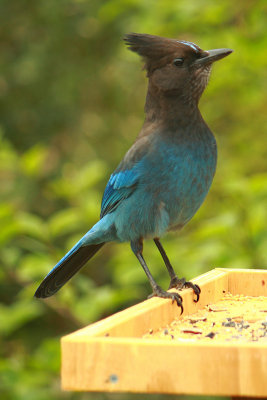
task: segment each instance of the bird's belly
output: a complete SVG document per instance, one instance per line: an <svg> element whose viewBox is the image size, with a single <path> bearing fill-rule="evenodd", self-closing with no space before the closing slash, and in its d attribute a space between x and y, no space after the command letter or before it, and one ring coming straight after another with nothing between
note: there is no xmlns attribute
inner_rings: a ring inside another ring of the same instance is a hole
<svg viewBox="0 0 267 400"><path fill-rule="evenodd" d="M203 179L204 171L199 171L198 176L189 175L182 179L179 176L162 180L160 184L150 181L150 184L140 185L133 194L120 205L116 213L115 222L118 240L123 241L135 240L141 237L146 238L161 237L166 231L182 228L193 216L202 203L208 192L214 172L210 173L206 172L206 179Z"/></svg>
<svg viewBox="0 0 267 400"><path fill-rule="evenodd" d="M164 201L166 205L166 209L170 217L170 223L167 229L178 229L185 225L194 215L203 202L208 192L212 182L215 171L215 165L208 165L204 163L200 163L196 162L193 168L189 168L186 172L180 171L176 179L169 181L169 189L164 196Z"/></svg>
<svg viewBox="0 0 267 400"><path fill-rule="evenodd" d="M125 200L120 205L115 212L116 213L115 220L115 225L118 241L132 241L137 240L140 238L152 238L161 236L168 228L170 221L169 215L166 209L164 202L154 196L152 192L147 192L144 187L141 187L136 190L134 194Z"/></svg>
<svg viewBox="0 0 267 400"><path fill-rule="evenodd" d="M172 230L181 228L192 218L199 208L203 202L208 192L211 182L208 186L200 184L195 185L194 183L190 188L189 183L180 190L177 191L176 196L172 198L171 202L168 198L166 201L166 209L170 217L170 223L168 229Z"/></svg>

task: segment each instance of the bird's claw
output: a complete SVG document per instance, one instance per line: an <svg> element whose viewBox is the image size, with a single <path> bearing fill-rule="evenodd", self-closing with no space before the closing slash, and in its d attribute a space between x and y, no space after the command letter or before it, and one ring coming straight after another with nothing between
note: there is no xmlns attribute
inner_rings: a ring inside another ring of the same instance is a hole
<svg viewBox="0 0 267 400"><path fill-rule="evenodd" d="M199 300L200 295L201 291L200 287L196 284L193 283L189 281L186 281L185 278L178 279L180 278L176 277L172 279L169 286L169 289L175 288L176 289L181 290L185 288L192 288L197 297L198 298L194 299L194 302L198 302Z"/></svg>
<svg viewBox="0 0 267 400"><path fill-rule="evenodd" d="M148 296L148 298L155 297L159 297L169 299L173 300L172 301L172 305L175 301L177 304L177 306L181 308L181 314L183 314L183 303L182 305L183 300L181 296L177 293L173 292L169 292L165 291L161 288L158 285L153 291L153 293L152 294Z"/></svg>

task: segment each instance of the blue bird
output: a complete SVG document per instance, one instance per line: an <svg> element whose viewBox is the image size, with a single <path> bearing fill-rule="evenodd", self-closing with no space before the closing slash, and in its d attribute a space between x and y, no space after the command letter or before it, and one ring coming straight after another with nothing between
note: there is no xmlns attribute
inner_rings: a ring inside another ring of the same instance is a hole
<svg viewBox="0 0 267 400"><path fill-rule="evenodd" d="M106 242L115 241L124 242L129 241L133 251L147 275L153 291L152 296L173 299L183 312L182 297L176 292L169 292L162 289L154 280L143 257L143 239L153 239L162 257L170 276L170 288L192 287L198 302L200 291L198 286L177 277L159 239L166 231L180 229L193 217L205 198L211 185L216 169L217 150L215 138L202 117L198 107L198 102L208 82L212 63L230 54L232 49L220 49L205 51L192 42L164 38L146 34L130 33L124 39L130 50L136 52L144 59L148 80L148 88L145 107L145 122L136 140L116 169L111 175L104 192L102 201L100 219L56 265L45 278L36 291L35 296L39 298L46 298L56 293Z"/></svg>

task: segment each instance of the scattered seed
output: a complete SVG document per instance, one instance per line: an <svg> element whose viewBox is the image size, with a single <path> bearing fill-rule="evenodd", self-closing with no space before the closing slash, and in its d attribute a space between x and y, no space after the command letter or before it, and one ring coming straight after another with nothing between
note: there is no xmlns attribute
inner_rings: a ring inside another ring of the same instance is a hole
<svg viewBox="0 0 267 400"><path fill-rule="evenodd" d="M198 322L206 322L207 320L207 318L205 317L199 317L201 318L196 318L192 319L194 318L189 318L188 321L192 324L194 324Z"/></svg>
<svg viewBox="0 0 267 400"><path fill-rule="evenodd" d="M213 339L216 334L215 332L210 332L210 333L205 336L205 337L209 337L209 338Z"/></svg>
<svg viewBox="0 0 267 400"><path fill-rule="evenodd" d="M175 320L161 329L157 330L149 329L147 333L144 337L151 339L161 339L165 337L166 340L191 342L195 342L204 338L214 339L212 341L243 342L257 342L261 341L267 344L267 296L259 296L255 297L240 295L234 295L227 293L217 303L208 305L191 315Z"/></svg>
<svg viewBox="0 0 267 400"><path fill-rule="evenodd" d="M213 305L212 306L210 305L209 304L208 309L209 311L216 312L220 312L227 311L227 308L224 308Z"/></svg>
<svg viewBox="0 0 267 400"><path fill-rule="evenodd" d="M254 322L260 321L261 318L257 317L249 317L251 318L247 318L247 322L252 323L256 323Z"/></svg>
<svg viewBox="0 0 267 400"><path fill-rule="evenodd" d="M243 321L243 316L236 316L232 317L232 319L233 320L237 323L242 323Z"/></svg>
<svg viewBox="0 0 267 400"><path fill-rule="evenodd" d="M222 322L222 326L227 327L236 327L236 323L233 321L228 321L226 322Z"/></svg>
<svg viewBox="0 0 267 400"><path fill-rule="evenodd" d="M194 329L183 329L182 332L185 333L198 334L202 334L202 330Z"/></svg>

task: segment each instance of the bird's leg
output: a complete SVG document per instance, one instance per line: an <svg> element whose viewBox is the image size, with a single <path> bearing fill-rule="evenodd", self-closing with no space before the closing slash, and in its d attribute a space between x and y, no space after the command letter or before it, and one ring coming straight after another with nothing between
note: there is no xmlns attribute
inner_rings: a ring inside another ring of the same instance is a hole
<svg viewBox="0 0 267 400"><path fill-rule="evenodd" d="M179 279L175 273L175 272L164 249L158 238L154 238L154 241L163 259L171 279L169 287L169 289L174 288L179 289L188 288L192 288L197 297L197 298L193 301L198 302L200 293L201 292L200 287L196 284L191 283L193 282L187 281L183 278Z"/></svg>
<svg viewBox="0 0 267 400"><path fill-rule="evenodd" d="M181 309L181 315L183 312L182 297L177 293L169 292L165 291L159 286L158 286L150 272L147 266L142 254L143 250L143 241L144 240L140 239L137 241L131 241L131 248L133 252L136 256L145 272L148 278L153 291L153 292L149 297L157 296L158 297L171 299L173 304L175 300L177 304Z"/></svg>

